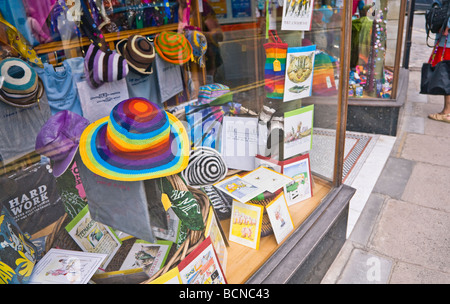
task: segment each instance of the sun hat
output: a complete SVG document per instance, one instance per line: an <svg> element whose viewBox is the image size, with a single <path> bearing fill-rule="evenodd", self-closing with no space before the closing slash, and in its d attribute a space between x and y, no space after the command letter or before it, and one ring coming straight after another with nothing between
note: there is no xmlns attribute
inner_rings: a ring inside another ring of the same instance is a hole
<svg viewBox="0 0 450 304"><path fill-rule="evenodd" d="M189 186L196 188L211 185L223 179L227 175L228 170L224 160L220 153L216 150L209 147L202 146L198 147L195 147L191 150L188 165L181 173L182 177Z"/></svg>
<svg viewBox="0 0 450 304"><path fill-rule="evenodd" d="M109 116L98 120L88 126L83 133L80 139L80 156L85 166L97 175L113 180L128 181L136 181L156 178L176 174L182 171L187 166L189 159L189 139L183 124L173 115L161 109L158 105L143 98L135 97L120 102L113 108Z"/></svg>
<svg viewBox="0 0 450 304"><path fill-rule="evenodd" d="M53 175L57 177L61 176L71 164L78 149L80 136L84 130L90 123L87 119L73 112L66 110L62 110L51 116L41 128L36 138L35 148L36 152L49 158L52 162Z"/></svg>
<svg viewBox="0 0 450 304"><path fill-rule="evenodd" d="M115 51L104 51L94 44L90 44L86 53L84 60L84 64L85 74L89 84L95 88L100 87L105 82L112 82L120 80L127 76L129 69L126 59Z"/></svg>
<svg viewBox="0 0 450 304"><path fill-rule="evenodd" d="M140 74L144 74L145 75L153 73L152 64L155 58L156 54L153 46L150 41L146 37L139 35L133 35L128 38L120 40L116 46L117 53L122 56L126 59L129 66L135 71Z"/></svg>
<svg viewBox="0 0 450 304"><path fill-rule="evenodd" d="M38 102L44 92L44 87L41 80L33 68L26 62L18 58L8 58L0 61L0 100L9 105L22 108L30 107Z"/></svg>
<svg viewBox="0 0 450 304"><path fill-rule="evenodd" d="M194 62L198 63L200 67L205 67L205 56L207 49L207 40L205 36L201 31L193 29L185 28L185 30L184 34L191 45L192 47L193 52Z"/></svg>
<svg viewBox="0 0 450 304"><path fill-rule="evenodd" d="M192 46L184 35L179 33L173 32L163 31L156 36L154 42L155 48L157 53L161 57L166 61L171 63L181 65L191 60L192 54Z"/></svg>

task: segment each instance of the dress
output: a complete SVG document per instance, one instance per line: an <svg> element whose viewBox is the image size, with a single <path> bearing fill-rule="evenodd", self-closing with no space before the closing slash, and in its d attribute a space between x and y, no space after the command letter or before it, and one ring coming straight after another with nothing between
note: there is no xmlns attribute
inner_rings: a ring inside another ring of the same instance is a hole
<svg viewBox="0 0 450 304"><path fill-rule="evenodd" d="M447 36L442 36L442 38L440 34L436 34L436 42L439 41L439 43L438 47L434 50L430 56L429 61L432 65L433 66L434 66L439 62L443 60L450 60L450 39L446 39L449 37ZM449 19L446 26L450 28L450 17ZM436 3L441 4L435 0L434 3ZM442 2L448 1L450 0L445 0Z"/></svg>

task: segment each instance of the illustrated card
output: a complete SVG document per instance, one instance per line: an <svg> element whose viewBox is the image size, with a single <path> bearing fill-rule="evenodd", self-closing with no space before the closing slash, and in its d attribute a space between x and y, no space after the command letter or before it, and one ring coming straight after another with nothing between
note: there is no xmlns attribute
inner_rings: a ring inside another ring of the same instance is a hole
<svg viewBox="0 0 450 304"><path fill-rule="evenodd" d="M238 175L234 175L217 183L213 185L218 189L222 191L240 202L245 203L264 191L264 189L257 186L245 180Z"/></svg>
<svg viewBox="0 0 450 304"><path fill-rule="evenodd" d="M293 231L294 227L291 215L290 214L285 197L282 191L270 204L266 206L266 210L273 229L276 240L279 245L292 231Z"/></svg>
<svg viewBox="0 0 450 304"><path fill-rule="evenodd" d="M229 240L254 249L259 249L259 244L260 240L262 219L264 208L263 206L247 203L247 204L234 200L233 203L232 215L230 223L230 227Z"/></svg>
<svg viewBox="0 0 450 304"><path fill-rule="evenodd" d="M285 83L283 99L284 102L303 98L311 96L312 92L312 88L315 56L316 46L314 45L310 45L308 46L287 48L286 66Z"/></svg>
<svg viewBox="0 0 450 304"><path fill-rule="evenodd" d="M284 159L286 159L310 151L312 147L313 122L314 110L314 104L291 111L285 113L284 130L284 137L283 141L284 149Z"/></svg>
<svg viewBox="0 0 450 304"><path fill-rule="evenodd" d="M314 0L284 0L283 12L282 19L281 28L282 30L309 31L311 27L312 16L314 7Z"/></svg>
<svg viewBox="0 0 450 304"><path fill-rule="evenodd" d="M242 177L243 179L252 183L258 185L258 187L262 188L266 191L273 193L288 183L292 182L292 178L289 177L277 172L270 169L264 166L261 166Z"/></svg>
<svg viewBox="0 0 450 304"><path fill-rule="evenodd" d="M29 282L31 284L84 284L88 283L92 276L93 276L107 256L106 254L84 252L80 251L65 250L52 248L45 255L36 265Z"/></svg>
<svg viewBox="0 0 450 304"><path fill-rule="evenodd" d="M293 182L290 183L284 186L284 191L286 199L288 206L292 205L312 197L312 189L311 176L309 154L306 154L297 161L285 165L283 173L288 176L293 177Z"/></svg>
<svg viewBox="0 0 450 304"><path fill-rule="evenodd" d="M186 258L181 261L178 267L183 284L227 284L227 282L213 246L211 242L211 238L207 237L204 241L197 246Z"/></svg>

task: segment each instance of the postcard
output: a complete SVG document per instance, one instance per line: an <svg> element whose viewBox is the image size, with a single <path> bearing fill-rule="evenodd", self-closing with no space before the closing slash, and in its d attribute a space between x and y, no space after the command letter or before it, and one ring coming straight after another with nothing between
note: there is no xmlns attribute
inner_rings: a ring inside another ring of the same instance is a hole
<svg viewBox="0 0 450 304"><path fill-rule="evenodd" d="M228 195L241 202L244 203L250 200L256 196L264 191L264 189L257 186L243 179L243 178L236 174L230 177L215 184L214 185L217 189L222 191Z"/></svg>
<svg viewBox="0 0 450 304"><path fill-rule="evenodd" d="M175 267L170 270L149 283L150 284L183 284L178 267Z"/></svg>
<svg viewBox="0 0 450 304"><path fill-rule="evenodd" d="M226 116L223 118L222 137L220 150L226 164L229 169L238 169L248 171L254 170L254 160L258 147L258 118L254 117L240 117Z"/></svg>
<svg viewBox="0 0 450 304"><path fill-rule="evenodd" d="M160 240L155 243L151 243L143 240L136 240L126 257L121 266L119 270L122 270L138 268L143 268L150 278L163 267L165 263L171 247L173 242L164 240Z"/></svg>
<svg viewBox="0 0 450 304"><path fill-rule="evenodd" d="M266 209L277 243L280 244L288 235L288 234L294 230L294 225L287 204L285 197L282 191L268 206L267 204Z"/></svg>
<svg viewBox="0 0 450 304"><path fill-rule="evenodd" d="M31 284L84 284L88 283L92 276L93 276L107 256L107 254L83 252L79 251L66 250L51 248L35 266L29 282Z"/></svg>
<svg viewBox="0 0 450 304"><path fill-rule="evenodd" d="M217 217L212 206L211 205L206 223L205 233L204 231L205 237L210 237L220 263L224 272L226 272L227 254L227 241L220 223L218 222Z"/></svg>
<svg viewBox="0 0 450 304"><path fill-rule="evenodd" d="M284 191L286 199L288 206L295 204L309 198L313 195L312 191L312 187L309 154L306 154L300 157L295 158L293 162L285 164L283 171L284 174L293 178L293 182L284 186Z"/></svg>
<svg viewBox="0 0 450 304"><path fill-rule="evenodd" d="M301 1L297 0L284 0L283 13L282 17L281 30L310 31L311 27L312 16L314 7L314 0Z"/></svg>
<svg viewBox="0 0 450 304"><path fill-rule="evenodd" d="M107 257L100 268L105 269L123 243L116 234L114 230L108 226L107 226L92 219L87 204L82 210L65 228L69 234L83 251L94 253L102 253L107 254Z"/></svg>
<svg viewBox="0 0 450 304"><path fill-rule="evenodd" d="M268 168L264 166L261 166L242 177L243 179L252 183L263 189L272 193L276 192L278 190L288 183L292 182L292 178L277 172Z"/></svg>
<svg viewBox="0 0 450 304"><path fill-rule="evenodd" d="M287 159L294 156L310 151L312 147L313 122L314 110L314 105L310 105L305 107L285 113L284 126L284 152L283 159Z"/></svg>
<svg viewBox="0 0 450 304"><path fill-rule="evenodd" d="M312 92L313 75L316 46L314 45L308 45L310 46L298 47L292 47L287 49L285 83L283 99L284 102L303 98L311 96Z"/></svg>
<svg viewBox="0 0 450 304"><path fill-rule="evenodd" d="M259 244L261 232L262 219L264 208L263 206L247 203L242 203L238 201L234 200L233 203L232 215L230 225L229 240L254 249L259 249Z"/></svg>
<svg viewBox="0 0 450 304"><path fill-rule="evenodd" d="M181 261L178 267L183 284L228 284L211 241L211 237L207 237L204 241L197 246L186 258Z"/></svg>

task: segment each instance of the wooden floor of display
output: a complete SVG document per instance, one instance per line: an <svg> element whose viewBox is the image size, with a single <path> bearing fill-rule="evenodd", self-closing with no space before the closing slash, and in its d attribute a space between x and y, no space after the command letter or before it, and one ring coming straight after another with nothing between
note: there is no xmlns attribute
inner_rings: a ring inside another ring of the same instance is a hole
<svg viewBox="0 0 450 304"><path fill-rule="evenodd" d="M272 234L261 238L260 245L258 250L230 241L227 249L228 255L225 273L228 284L241 284L246 282L257 269L261 267L268 258L276 251L279 246L276 242L275 236ZM306 219L317 207L325 196L331 191L331 183L314 176L313 196L306 200L288 207L296 230ZM230 219L220 221L227 237L230 229Z"/></svg>

